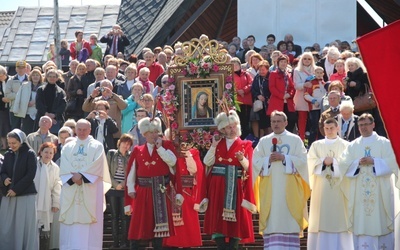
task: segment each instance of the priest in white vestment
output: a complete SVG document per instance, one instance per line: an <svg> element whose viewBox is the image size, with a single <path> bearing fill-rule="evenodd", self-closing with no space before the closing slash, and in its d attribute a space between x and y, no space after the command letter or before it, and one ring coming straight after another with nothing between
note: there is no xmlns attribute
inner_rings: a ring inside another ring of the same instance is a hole
<svg viewBox="0 0 400 250"><path fill-rule="evenodd" d="M253 181L259 177L259 195L256 195L256 200L259 206L259 230L264 239L264 249L273 250L291 250L300 249L300 242L299 238L302 234L303 230L307 227L307 201L310 196L310 191L308 181L308 174L306 154L306 150L300 137L289 132L285 128L287 125L287 118L284 112L273 111L271 115L271 125L273 133L261 138L253 153ZM257 194L257 183L255 193Z"/></svg>
<svg viewBox="0 0 400 250"><path fill-rule="evenodd" d="M394 153L389 140L376 134L373 130L375 126L374 119L371 114L364 114L359 117L358 124L361 136L353 141L341 157L340 162L345 167L349 168L346 175L350 179L349 202L349 207L350 229L353 233L354 245L354 249L367 250L377 249L394 250L394 219L395 215L394 208L394 195L393 175L397 180L398 168Z"/></svg>
<svg viewBox="0 0 400 250"><path fill-rule="evenodd" d="M343 177L347 171L346 166L338 164L339 158L346 149L349 143L338 136L339 127L337 121L332 118L328 118L324 123L325 138L314 142L311 146L308 153L307 158L309 174L310 178L311 196L307 244L307 250L317 250L321 249L328 250L353 250L353 241L352 234L349 230L349 220L347 211L349 183L348 179Z"/></svg>
<svg viewBox="0 0 400 250"><path fill-rule="evenodd" d="M61 154L60 176L63 184L61 195L60 226L60 250L101 250L103 239L103 213L105 209L105 194L111 185L107 162L102 144L90 136L91 127L88 121L82 119L77 122L76 129L77 139L64 145Z"/></svg>

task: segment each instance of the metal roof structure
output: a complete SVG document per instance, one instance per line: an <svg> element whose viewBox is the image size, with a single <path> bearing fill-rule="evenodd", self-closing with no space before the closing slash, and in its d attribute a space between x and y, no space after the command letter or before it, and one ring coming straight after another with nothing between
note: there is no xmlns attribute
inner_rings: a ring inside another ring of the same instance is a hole
<svg viewBox="0 0 400 250"><path fill-rule="evenodd" d="M139 54L144 47L149 47L153 48L164 43L166 39L187 11L196 1L194 0L175 0L171 1L165 0L156 0L138 1L122 0L121 3L120 14L118 18L118 22L121 26L127 36L130 40L131 44L126 47L126 52Z"/></svg>
<svg viewBox="0 0 400 250"><path fill-rule="evenodd" d="M0 44L0 64L11 65L20 60L25 60L32 64L42 64L47 61L47 55L50 43L53 42L54 36L54 26L53 28L54 10L50 7L19 7L5 31ZM61 39L67 39L69 43L75 40L75 30L83 30L85 40L89 40L90 34L96 34L99 38L108 32L117 21L119 10L119 5L105 5L101 6L72 6L59 8L59 18ZM106 45L98 43L104 50Z"/></svg>

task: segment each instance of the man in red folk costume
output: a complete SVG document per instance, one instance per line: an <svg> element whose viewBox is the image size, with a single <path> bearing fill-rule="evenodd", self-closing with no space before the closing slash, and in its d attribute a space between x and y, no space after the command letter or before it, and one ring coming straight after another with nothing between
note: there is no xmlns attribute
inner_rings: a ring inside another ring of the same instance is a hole
<svg viewBox="0 0 400 250"><path fill-rule="evenodd" d="M217 250L228 249L234 250L238 248L239 241L246 242L254 242L254 236L252 218L252 213L256 212L252 186L252 159L253 151L251 141L244 141L240 139L241 132L240 121L237 114L233 109L219 114L216 118L216 125L223 136L215 135L211 146L204 159L204 162L207 167L207 196L209 200L208 208L205 215L204 230L206 234L211 234L217 245Z"/></svg>
<svg viewBox="0 0 400 250"><path fill-rule="evenodd" d="M125 201L127 210L132 212L128 237L131 242L131 250L139 250L139 240L152 240L154 250L161 250L163 238L175 235L172 214L171 202L175 202L182 204L183 200L182 196L178 194L175 201L175 197L169 197L170 187L169 183L173 178L175 174L175 166L177 159L172 142L162 140L159 136L162 130L161 126L161 122L159 118L152 119L148 118L143 118L138 125L141 134L145 137L146 141L144 145L135 147L130 157L127 168L127 188L128 196ZM129 206L132 206L131 210Z"/></svg>
<svg viewBox="0 0 400 250"><path fill-rule="evenodd" d="M173 205L173 215L176 235L164 239L164 249L182 249L201 246L202 242L198 212L204 212L206 208L205 206L199 206L206 203L202 202L205 196L205 185L203 184L204 176L204 169L197 149L193 148L191 144L184 142L180 143L180 155L178 155L176 170L176 190L185 198L182 206Z"/></svg>

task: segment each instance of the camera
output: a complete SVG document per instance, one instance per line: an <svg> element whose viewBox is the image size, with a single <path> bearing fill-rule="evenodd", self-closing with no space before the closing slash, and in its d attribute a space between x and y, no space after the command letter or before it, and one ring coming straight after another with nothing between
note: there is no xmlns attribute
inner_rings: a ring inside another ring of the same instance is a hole
<svg viewBox="0 0 400 250"><path fill-rule="evenodd" d="M97 111L95 111L95 115L98 116L99 116L99 112Z"/></svg>
<svg viewBox="0 0 400 250"><path fill-rule="evenodd" d="M101 95L104 91L105 90L104 87L100 87L99 90L99 91Z"/></svg>

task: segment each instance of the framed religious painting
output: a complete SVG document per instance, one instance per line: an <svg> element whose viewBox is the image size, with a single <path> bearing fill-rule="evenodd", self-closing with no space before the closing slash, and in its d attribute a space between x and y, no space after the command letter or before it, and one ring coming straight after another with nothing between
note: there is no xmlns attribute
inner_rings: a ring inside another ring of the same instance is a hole
<svg viewBox="0 0 400 250"><path fill-rule="evenodd" d="M215 123L214 119L220 111L218 101L223 95L224 77L223 73L213 73L206 79L198 78L177 77L176 89L180 97L181 95L181 105L177 115L180 129L187 129L201 127L215 127Z"/></svg>
<svg viewBox="0 0 400 250"><path fill-rule="evenodd" d="M233 65L227 62L228 58L225 52L220 51L218 42L214 40L208 40L207 36L202 35L199 39L195 38L182 44L183 55L174 57L174 66L168 67L168 75L169 87L163 96L161 96L162 110L162 114L164 122L171 132L171 139L179 143L182 141L189 142L194 142L197 148L211 144L212 134L216 129L215 118L221 111L221 103L232 108L238 106L235 97L233 79Z"/></svg>

